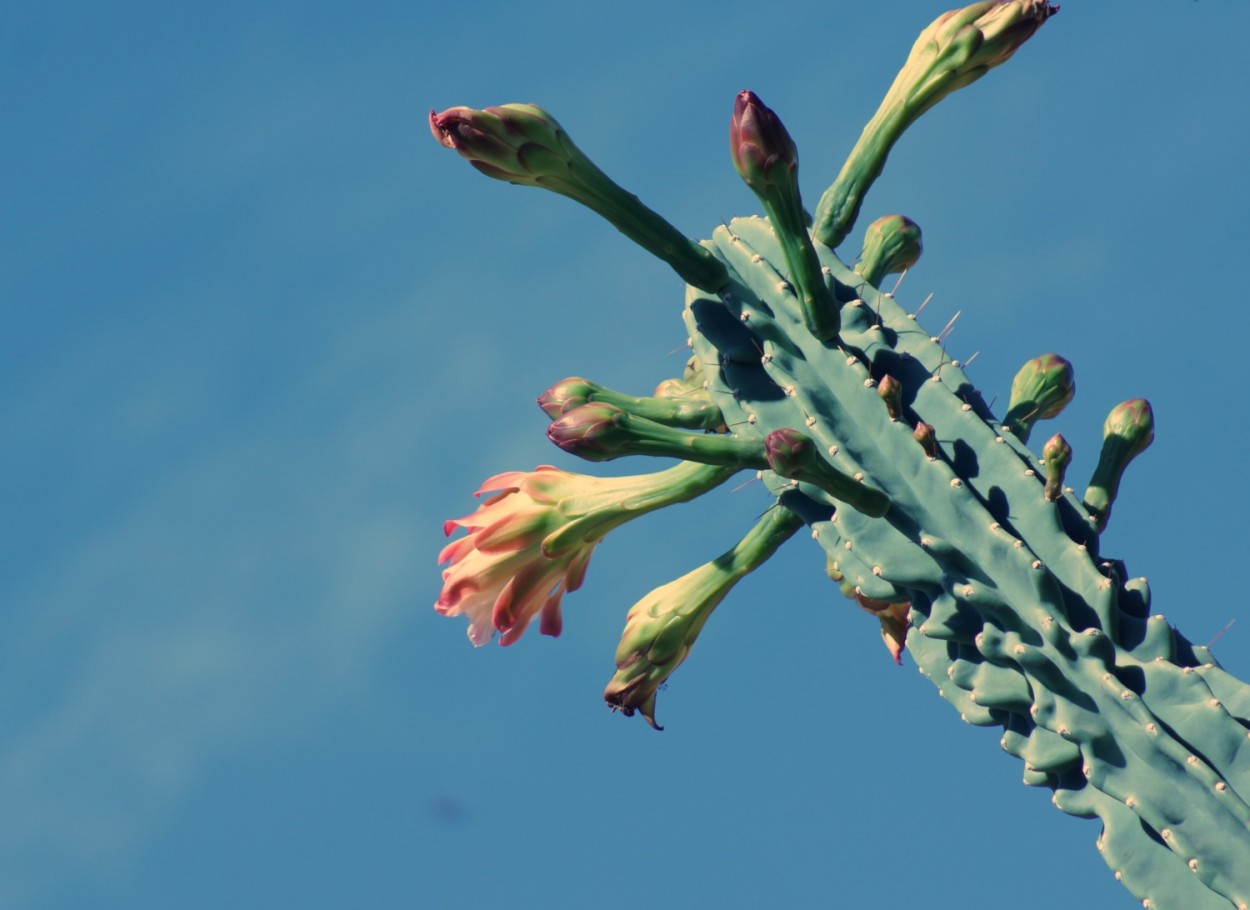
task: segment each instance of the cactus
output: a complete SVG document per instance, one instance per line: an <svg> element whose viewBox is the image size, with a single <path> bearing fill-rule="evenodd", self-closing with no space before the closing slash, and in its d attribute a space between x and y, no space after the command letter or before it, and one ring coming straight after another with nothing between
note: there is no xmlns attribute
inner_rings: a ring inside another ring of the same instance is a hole
<svg viewBox="0 0 1250 910"><path fill-rule="evenodd" d="M1142 398L1116 406L1106 421L1102 454L1083 498L1064 485L1073 448L1056 433L1037 456L1026 445L1036 421L1056 418L1075 393L1071 363L1052 353L1029 360L1017 375L1005 415L998 419L943 344L878 285L886 275L910 268L921 254L920 229L901 215L878 219L867 229L854 269L833 251L850 232L866 193L904 129L939 100L1009 58L1058 9L1038 0L986 0L940 16L924 33L833 184L808 219L797 186L798 151L778 116L750 91L736 97L730 131L731 158L769 216L735 218L697 245L601 173L544 111L530 105L430 113L433 134L489 176L557 191L587 205L670 265L688 285L683 316L693 356L684 377L662 381L650 398L614 392L581 378L564 379L539 398L552 442L591 462L641 454L680 458L685 464L656 475L603 481L550 472L498 475L482 490L503 490L472 515L447 525L471 530L448 545L442 613L469 613L471 640L480 645L497 629L507 645L540 613L542 632L559 634L559 597L578 586L591 549L613 527L633 516L706 493L740 469L758 472L776 500L757 526L724 555L650 593L630 611L605 698L611 708L655 722L656 691L689 655L702 626L739 578L756 569L804 523L824 553L829 575L860 607L876 616L894 659L905 650L968 724L1002 727L1001 747L1024 762L1024 783L1053 790L1052 801L1063 813L1102 820L1097 846L1118 879L1148 908L1186 910L1250 905L1250 689L1151 610L1149 587L1099 547L1127 466L1153 440L1153 414Z"/></svg>

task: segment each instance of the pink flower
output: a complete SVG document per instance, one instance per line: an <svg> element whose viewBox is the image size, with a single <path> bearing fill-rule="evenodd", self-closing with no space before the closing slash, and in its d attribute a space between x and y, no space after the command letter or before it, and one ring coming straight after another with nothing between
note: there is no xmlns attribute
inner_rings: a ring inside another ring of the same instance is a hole
<svg viewBox="0 0 1250 910"><path fill-rule="evenodd" d="M635 516L677 502L686 501L718 485L736 471L732 468L684 463L660 473L614 478L599 478L565 472L551 466L541 466L532 472L506 472L487 479L475 495L497 490L470 515L444 523L444 533L450 536L459 526L469 533L450 542L440 553L439 564L450 564L443 571L443 587L434 609L446 616L466 615L469 620L468 636L475 646L486 644L498 630L501 645L509 645L521 636L535 616L540 615L540 632L557 637L562 629L561 597L581 585L594 547L611 530Z"/></svg>

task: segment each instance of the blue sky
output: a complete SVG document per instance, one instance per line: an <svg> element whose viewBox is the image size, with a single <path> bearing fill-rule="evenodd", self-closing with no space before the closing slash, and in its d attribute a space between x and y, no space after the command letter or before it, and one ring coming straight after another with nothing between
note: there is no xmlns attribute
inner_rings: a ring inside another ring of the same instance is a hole
<svg viewBox="0 0 1250 910"><path fill-rule="evenodd" d="M964 726L913 668L893 665L869 619L826 582L821 551L798 539L732 593L658 703L663 733L607 712L600 700L625 612L643 593L723 551L768 502L756 484L625 526L598 548L585 587L565 601L565 635L473 650L461 620L435 616L442 521L467 513L484 476L543 463L608 475L644 470L640 462L585 468L547 443L535 395L572 373L639 395L682 368L681 286L669 270L569 201L487 180L429 138L427 110L528 100L552 111L599 166L694 237L758 206L731 169L725 136L735 93L750 87L783 117L800 148L805 198L818 199L923 26L947 5L904 0L895 3L543 4L49 4L8 12L0 76L8 141L1 143L0 382L0 907L404 907L865 906L1134 907L1092 848L1098 825L1058 814L987 731ZM1239 582L1247 543L1242 298L1250 86L1243 62L1250 7L1240 0L1152 0L1138 4L1070 3L1007 65L927 114L898 146L863 215L904 212L923 226L927 253L899 290L936 330L962 310L949 345L987 395L1004 401L1014 370L1028 357L1055 350L1076 363L1078 397L1057 425L1077 450L1071 477L1092 470L1105 411L1124 398L1146 395L1156 406L1157 442L1130 470L1104 548L1150 579L1157 609L1200 643L1237 619L1214 650L1234 673L1250 670L1250 626Z"/></svg>

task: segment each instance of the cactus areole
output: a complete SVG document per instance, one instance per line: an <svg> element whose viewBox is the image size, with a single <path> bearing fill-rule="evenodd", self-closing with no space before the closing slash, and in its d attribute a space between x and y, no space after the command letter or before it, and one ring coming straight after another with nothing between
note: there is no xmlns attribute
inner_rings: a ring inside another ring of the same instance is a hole
<svg viewBox="0 0 1250 910"><path fill-rule="evenodd" d="M1148 402L1136 398L1111 409L1098 466L1081 497L1067 484L1071 447L1056 433L1038 456L1026 446L1034 423L1057 417L1076 391L1071 363L1052 353L1033 358L1018 373L1007 413L997 418L943 345L877 285L917 261L922 248L919 226L899 214L876 220L849 253L863 255L853 270L833 250L851 231L866 193L903 130L938 101L1008 59L1058 9L1038 0L987 0L942 15L922 32L886 97L809 219L798 193L796 145L775 113L750 91L736 97L730 128L731 160L768 215L735 219L699 244L602 174L549 114L529 104L430 113L434 136L490 177L551 190L585 204L672 267L687 285L684 320L693 354L683 376L664 380L649 397L619 393L578 377L561 380L539 399L553 443L593 462L642 453L677 458L684 463L652 475L600 480L546 468L496 475L478 493L493 493L476 511L445 526L467 531L445 547L440 613L467 616L472 643L515 642L535 616L546 635L561 630L561 597L579 586L594 546L614 527L633 517L704 494L740 471L758 472L777 500L756 526L721 556L648 594L629 611L605 698L610 708L655 722L656 692L689 655L701 629L738 580L760 566L804 524L825 554L828 573L847 596L878 618L886 644L897 659L904 648L966 723L1002 728L1001 748L1024 761L1024 783L1050 789L1059 810L1103 823L1097 847L1117 877L1145 906L1160 910L1250 908L1250 689L1153 612L1147 583L1100 553L1099 543L1127 466L1154 438Z"/></svg>

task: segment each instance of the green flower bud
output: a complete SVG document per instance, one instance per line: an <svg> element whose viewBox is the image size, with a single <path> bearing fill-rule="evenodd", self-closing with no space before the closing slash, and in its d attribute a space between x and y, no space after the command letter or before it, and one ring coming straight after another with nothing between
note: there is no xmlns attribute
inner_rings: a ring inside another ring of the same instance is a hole
<svg viewBox="0 0 1250 910"><path fill-rule="evenodd" d="M1027 443L1033 425L1039 420L1052 418L1058 415L1074 397L1075 391L1074 371L1071 363L1059 355L1051 353L1034 358L1021 367L1013 380L1008 410L1004 422L1004 427L1022 442Z"/></svg>
<svg viewBox="0 0 1250 910"><path fill-rule="evenodd" d="M920 258L923 248L920 228L913 220L901 215L889 215L878 219L870 225L865 235L863 252L855 269L869 284L876 286L886 275L900 273L912 267Z"/></svg>
<svg viewBox="0 0 1250 910"><path fill-rule="evenodd" d="M1105 528L1125 470L1130 462L1153 442L1154 434L1153 412L1148 401L1144 399L1132 399L1122 403L1111 411L1104 424L1104 439L1099 461L1084 497L1084 504L1089 512L1096 528L1100 531Z"/></svg>

